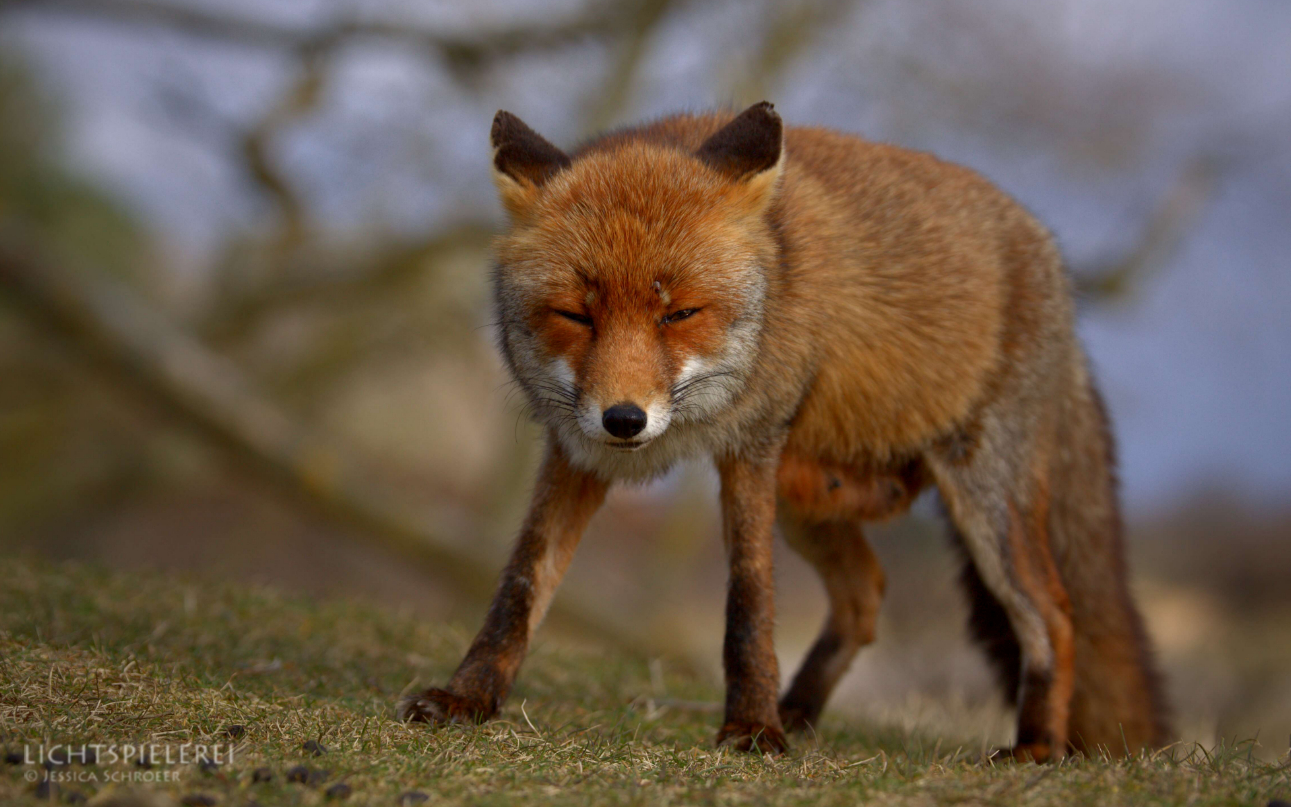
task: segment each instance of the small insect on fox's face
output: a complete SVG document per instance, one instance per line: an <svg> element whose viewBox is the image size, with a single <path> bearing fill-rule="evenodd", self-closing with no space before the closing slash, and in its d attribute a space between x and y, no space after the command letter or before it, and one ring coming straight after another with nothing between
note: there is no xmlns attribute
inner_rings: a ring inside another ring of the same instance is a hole
<svg viewBox="0 0 1291 807"><path fill-rule="evenodd" d="M781 165L781 123L768 104L758 104L715 133L695 151L641 138L607 138L570 158L507 112L499 112L493 127L495 177L513 226L498 242L495 287L503 353L539 419L589 454L638 451L680 426L710 424L739 394L753 361L763 316L767 267L775 260L775 243L765 216L776 195Z"/></svg>

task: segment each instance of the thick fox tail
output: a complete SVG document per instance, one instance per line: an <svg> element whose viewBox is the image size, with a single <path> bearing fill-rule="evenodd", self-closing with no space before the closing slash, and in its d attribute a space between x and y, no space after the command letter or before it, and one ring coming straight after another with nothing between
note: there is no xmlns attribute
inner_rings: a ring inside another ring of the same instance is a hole
<svg viewBox="0 0 1291 807"><path fill-rule="evenodd" d="M1089 754L1101 749L1116 753L1163 745L1170 737L1166 699L1142 618L1130 594L1115 473L1115 449L1104 404L1088 373L1084 373L1060 420L1059 449L1054 462L1050 514L1050 540L1059 572L1071 602L1075 644L1075 679L1070 722L1072 744Z"/></svg>
<svg viewBox="0 0 1291 807"><path fill-rule="evenodd" d="M1142 619L1130 592L1116 488L1114 446L1102 400L1087 373L1081 373L1075 394L1063 401L1057 445L1051 470L1048 533L1055 562L1070 601L1074 640L1074 685L1069 722L1069 741L1074 748L1087 754L1123 754L1166 744L1170 737L1166 700ZM1011 702L1017 702L1021 652L1004 609L990 593L972 565L966 561L961 577L970 599L970 623L973 634L986 651Z"/></svg>

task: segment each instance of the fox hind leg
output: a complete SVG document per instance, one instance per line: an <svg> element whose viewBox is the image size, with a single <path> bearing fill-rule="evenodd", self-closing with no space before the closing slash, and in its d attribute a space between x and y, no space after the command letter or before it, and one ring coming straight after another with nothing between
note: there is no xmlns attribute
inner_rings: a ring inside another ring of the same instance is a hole
<svg viewBox="0 0 1291 807"><path fill-rule="evenodd" d="M885 585L884 575L877 559L865 538L858 521L787 524L784 532L788 544L813 566L820 575L829 599L829 612L822 630L779 704L781 720L786 731L802 730L816 723L830 695L860 649L873 640L877 616Z"/></svg>
<svg viewBox="0 0 1291 807"><path fill-rule="evenodd" d="M914 461L879 470L864 471L834 463L786 453L778 470L778 492L783 509L782 526L787 543L814 567L822 579L829 601L829 612L823 628L778 707L785 730L801 730L817 722L827 700L861 647L872 642L885 585L883 570L864 536L861 521L886 519L907 510L924 485L927 477L921 463Z"/></svg>
<svg viewBox="0 0 1291 807"><path fill-rule="evenodd" d="M965 577L972 595L975 582L984 601L974 603L974 622L979 634L989 621L995 623L990 636L979 637L996 643L988 648L997 663L1018 659L1017 673L1003 675L1007 689L1016 689L1017 732L1012 754L1015 758L1044 761L1065 755L1068 745L1069 720L1074 681L1074 636L1070 604L1051 551L1047 529L1048 488L1042 475L1011 470L1006 453L978 452L993 459L965 463L932 455L929 462L951 519L974 570ZM1001 611L1008 624L1007 632L998 624ZM1031 463L1020 462L1020 467L1035 467Z"/></svg>

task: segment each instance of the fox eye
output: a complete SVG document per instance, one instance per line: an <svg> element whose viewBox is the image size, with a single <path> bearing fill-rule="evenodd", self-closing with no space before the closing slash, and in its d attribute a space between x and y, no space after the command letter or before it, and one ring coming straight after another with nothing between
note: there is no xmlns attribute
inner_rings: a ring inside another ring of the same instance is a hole
<svg viewBox="0 0 1291 807"><path fill-rule="evenodd" d="M663 319L663 324L669 324L689 318L698 312L700 308L689 308L676 311L666 315Z"/></svg>
<svg viewBox="0 0 1291 807"><path fill-rule="evenodd" d="M554 313L562 317L579 324L590 327L593 323L592 317L565 310L554 309Z"/></svg>

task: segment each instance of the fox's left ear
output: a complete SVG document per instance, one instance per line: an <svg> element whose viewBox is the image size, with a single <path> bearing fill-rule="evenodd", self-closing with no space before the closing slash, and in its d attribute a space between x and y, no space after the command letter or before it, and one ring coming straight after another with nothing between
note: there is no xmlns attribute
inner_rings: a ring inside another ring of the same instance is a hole
<svg viewBox="0 0 1291 807"><path fill-rule="evenodd" d="M751 106L706 140L696 153L698 158L712 168L742 184L747 193L747 197L757 213L762 213L775 197L783 164L783 127L781 119L770 103L765 101Z"/></svg>
<svg viewBox="0 0 1291 807"><path fill-rule="evenodd" d="M499 111L494 118L491 131L491 144L493 148L494 177L504 206L514 218L523 218L543 185L549 178L570 164L570 158L514 115L505 111Z"/></svg>

